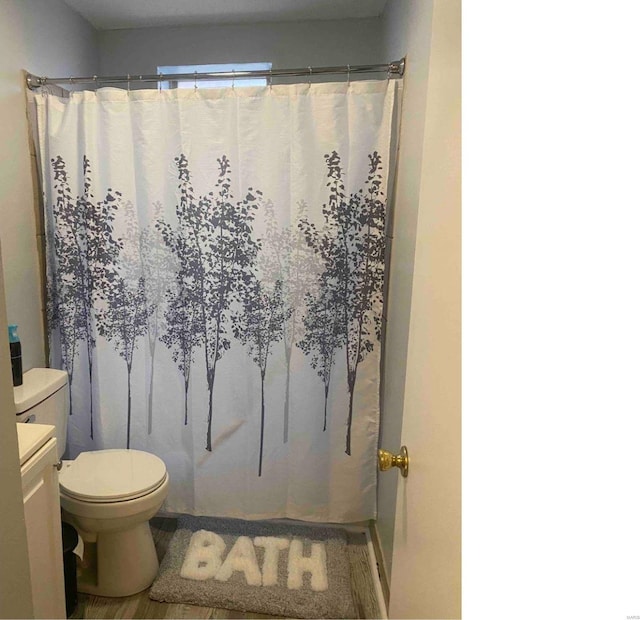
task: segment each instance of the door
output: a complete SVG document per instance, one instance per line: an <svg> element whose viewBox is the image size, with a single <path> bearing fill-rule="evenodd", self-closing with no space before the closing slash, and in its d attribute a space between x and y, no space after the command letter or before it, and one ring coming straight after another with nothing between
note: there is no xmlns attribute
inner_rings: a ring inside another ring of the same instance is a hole
<svg viewBox="0 0 640 620"><path fill-rule="evenodd" d="M459 618L461 614L460 589L461 570L460 507L460 240L460 0L434 0L432 32L417 233L403 416L402 442L409 450L410 466L408 478L399 478L397 498L389 618Z"/></svg>

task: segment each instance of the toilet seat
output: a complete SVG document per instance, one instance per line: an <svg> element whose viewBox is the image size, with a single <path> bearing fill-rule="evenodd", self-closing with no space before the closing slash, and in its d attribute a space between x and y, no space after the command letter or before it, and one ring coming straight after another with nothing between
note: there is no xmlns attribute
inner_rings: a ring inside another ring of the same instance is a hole
<svg viewBox="0 0 640 620"><path fill-rule="evenodd" d="M63 462L63 467L59 474L60 491L64 495L83 502L94 503L110 503L127 501L142 497L153 492L163 484L167 477L166 467L162 460L154 455L143 451L124 449L113 449L80 453L75 460Z"/></svg>

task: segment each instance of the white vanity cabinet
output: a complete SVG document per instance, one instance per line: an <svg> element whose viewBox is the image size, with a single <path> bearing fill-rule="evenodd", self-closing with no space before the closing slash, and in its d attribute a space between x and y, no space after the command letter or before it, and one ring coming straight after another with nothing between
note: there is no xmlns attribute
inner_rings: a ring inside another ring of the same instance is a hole
<svg viewBox="0 0 640 620"><path fill-rule="evenodd" d="M35 618L66 618L60 510L58 476L56 465L58 461L55 434L55 427L48 425L17 423L24 507L32 589L33 605Z"/></svg>

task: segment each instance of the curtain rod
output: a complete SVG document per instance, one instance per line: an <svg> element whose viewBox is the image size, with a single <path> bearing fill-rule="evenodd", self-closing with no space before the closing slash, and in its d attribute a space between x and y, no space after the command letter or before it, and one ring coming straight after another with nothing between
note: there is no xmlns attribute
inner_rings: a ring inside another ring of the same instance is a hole
<svg viewBox="0 0 640 620"><path fill-rule="evenodd" d="M26 73L26 83L28 88L32 90L50 84L79 84L92 83L96 84L119 83L172 81L187 80L201 81L221 79L236 79L262 77L267 78L297 76L308 76L332 74L359 74L381 72L386 72L389 77L393 76L402 77L405 69L405 58L395 61L386 64L357 65L318 67L312 67L293 69L258 70L248 71L216 72L169 74L112 76L66 77L53 78L36 76L30 73Z"/></svg>

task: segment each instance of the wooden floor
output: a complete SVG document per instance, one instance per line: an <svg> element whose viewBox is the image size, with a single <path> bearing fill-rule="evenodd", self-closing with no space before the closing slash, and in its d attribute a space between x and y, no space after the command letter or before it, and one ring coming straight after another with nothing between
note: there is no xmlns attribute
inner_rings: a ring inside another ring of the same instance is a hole
<svg viewBox="0 0 640 620"><path fill-rule="evenodd" d="M148 598L148 589L135 595L121 598L109 598L79 593L77 607L71 618L93 618L97 619L120 618L172 619L195 618L229 619L248 618L274 618L275 616L256 614L184 604L171 604L154 601ZM358 618L380 618L374 582L371 573L365 534L348 532L349 540L348 548L351 572L351 585ZM151 520L151 527L160 562L164 556L177 525L176 518L158 517Z"/></svg>

